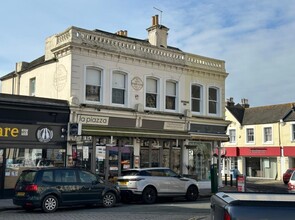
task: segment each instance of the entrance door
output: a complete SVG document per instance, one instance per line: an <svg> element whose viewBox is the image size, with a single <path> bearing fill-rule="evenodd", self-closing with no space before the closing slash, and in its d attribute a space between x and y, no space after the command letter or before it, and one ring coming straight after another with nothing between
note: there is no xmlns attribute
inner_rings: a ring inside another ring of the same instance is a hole
<svg viewBox="0 0 295 220"><path fill-rule="evenodd" d="M121 175L121 171L131 168L133 168L133 147L127 147L110 146L106 146L105 151L105 157L102 157L98 158L97 156L97 161L100 163L99 166L104 165L104 173L105 179L108 179L109 181L113 181L117 178L116 177ZM99 151L103 152L103 149ZM102 147L98 148L101 149Z"/></svg>

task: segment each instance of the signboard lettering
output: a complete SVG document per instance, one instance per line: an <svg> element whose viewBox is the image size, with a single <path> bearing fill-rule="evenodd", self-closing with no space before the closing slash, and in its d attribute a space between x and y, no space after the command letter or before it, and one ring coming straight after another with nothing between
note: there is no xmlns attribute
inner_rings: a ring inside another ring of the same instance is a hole
<svg viewBox="0 0 295 220"><path fill-rule="evenodd" d="M104 125L108 125L109 123L109 117L94 116L86 115L78 115L78 122L83 124L87 124Z"/></svg>
<svg viewBox="0 0 295 220"><path fill-rule="evenodd" d="M19 133L19 129L17 128L3 127L5 128L1 127L0 128L0 137L17 137Z"/></svg>

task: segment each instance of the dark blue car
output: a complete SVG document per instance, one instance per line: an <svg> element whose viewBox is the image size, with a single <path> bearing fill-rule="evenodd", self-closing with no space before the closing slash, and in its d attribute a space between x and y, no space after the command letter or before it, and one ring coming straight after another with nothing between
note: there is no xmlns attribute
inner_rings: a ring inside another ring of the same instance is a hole
<svg viewBox="0 0 295 220"><path fill-rule="evenodd" d="M22 206L25 210L32 210L36 208L40 208L45 212L54 212L57 208L61 206L86 204L87 205L101 204L105 207L113 207L120 199L120 191L117 185L104 182L101 178L90 172L79 168L58 168L52 167L50 168L37 168L24 170L21 174L15 186L15 195L13 199L13 203L18 206Z"/></svg>

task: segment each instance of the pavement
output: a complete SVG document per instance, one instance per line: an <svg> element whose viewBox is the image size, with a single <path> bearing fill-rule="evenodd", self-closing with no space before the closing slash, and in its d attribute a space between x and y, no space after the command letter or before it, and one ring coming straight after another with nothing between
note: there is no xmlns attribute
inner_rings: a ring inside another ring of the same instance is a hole
<svg viewBox="0 0 295 220"><path fill-rule="evenodd" d="M212 197L210 196L214 194L211 191L211 181L199 181L199 193L200 198ZM20 209L22 208L13 204L12 198L7 198L9 199L0 199L0 213L1 211L10 210L15 210ZM228 185L223 185L219 187L218 186L218 191L237 191L236 185L231 186L228 182Z"/></svg>

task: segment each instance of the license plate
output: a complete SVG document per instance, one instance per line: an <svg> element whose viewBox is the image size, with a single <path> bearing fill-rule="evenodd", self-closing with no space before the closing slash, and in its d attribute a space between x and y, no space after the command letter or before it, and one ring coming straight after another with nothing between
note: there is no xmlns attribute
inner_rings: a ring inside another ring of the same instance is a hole
<svg viewBox="0 0 295 220"><path fill-rule="evenodd" d="M128 182L126 181L122 182L119 182L119 185L127 185Z"/></svg>
<svg viewBox="0 0 295 220"><path fill-rule="evenodd" d="M17 192L17 196L25 196L25 192Z"/></svg>

